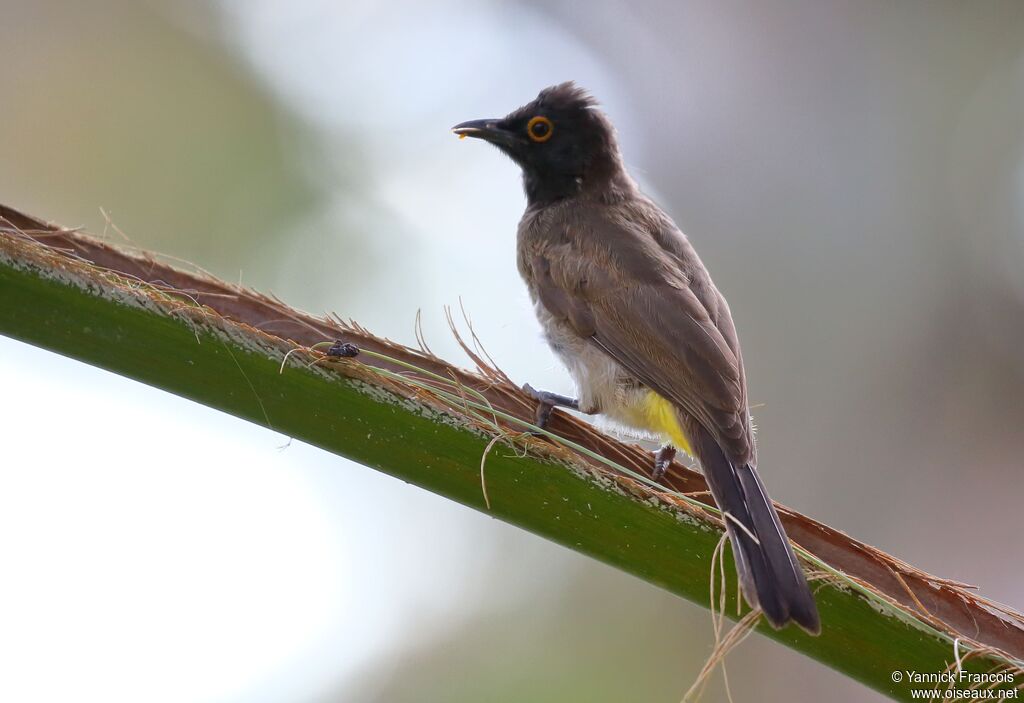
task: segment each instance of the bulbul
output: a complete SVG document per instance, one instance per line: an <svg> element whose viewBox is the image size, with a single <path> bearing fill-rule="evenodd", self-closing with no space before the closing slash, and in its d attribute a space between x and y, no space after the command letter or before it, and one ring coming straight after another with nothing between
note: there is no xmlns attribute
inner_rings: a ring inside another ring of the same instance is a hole
<svg viewBox="0 0 1024 703"><path fill-rule="evenodd" d="M821 630L814 598L759 474L741 353L730 309L688 239L656 204L645 196L625 169L612 125L589 94L570 82L543 89L535 100L502 118L467 121L452 128L461 137L475 137L492 143L521 167L528 205L518 227L517 260L549 345L566 365L577 386L579 400L525 387L538 401L537 422L544 425L556 404L590 414L600 413L626 426L648 432L668 441L655 456L654 476L659 480L679 448L698 459L729 536L744 597L752 607L760 607L771 624L778 629L793 621L814 635Z"/></svg>

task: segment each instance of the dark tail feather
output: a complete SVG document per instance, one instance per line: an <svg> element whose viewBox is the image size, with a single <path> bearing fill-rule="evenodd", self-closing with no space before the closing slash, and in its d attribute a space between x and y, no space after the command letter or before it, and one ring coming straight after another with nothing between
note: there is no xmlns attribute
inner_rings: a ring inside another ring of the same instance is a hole
<svg viewBox="0 0 1024 703"><path fill-rule="evenodd" d="M728 460L721 449L708 433L700 430L693 444L703 467L705 477L718 508L729 515L724 519L732 545L742 589L746 600L754 607L759 605L772 626L779 629L793 620L812 635L820 633L820 622L815 602L803 572L791 548L778 516L754 467L749 465L736 466Z"/></svg>

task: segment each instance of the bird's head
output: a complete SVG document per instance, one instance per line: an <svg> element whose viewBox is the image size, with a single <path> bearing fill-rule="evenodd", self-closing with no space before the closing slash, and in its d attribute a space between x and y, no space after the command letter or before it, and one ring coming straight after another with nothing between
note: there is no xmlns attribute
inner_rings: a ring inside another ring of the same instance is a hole
<svg viewBox="0 0 1024 703"><path fill-rule="evenodd" d="M579 193L586 185L599 184L614 177L622 168L613 128L607 118L597 109L595 100L584 90L570 81L543 89L536 99L502 118L473 120L456 125L453 130L458 136L479 138L492 143L514 160L523 170L525 189L531 203L551 202Z"/></svg>

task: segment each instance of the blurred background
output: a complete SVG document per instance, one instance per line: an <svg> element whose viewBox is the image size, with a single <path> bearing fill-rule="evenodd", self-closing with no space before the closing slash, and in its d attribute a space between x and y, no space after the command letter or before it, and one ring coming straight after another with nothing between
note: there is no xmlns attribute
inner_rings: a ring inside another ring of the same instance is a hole
<svg viewBox="0 0 1024 703"><path fill-rule="evenodd" d="M335 311L395 340L411 344L417 308L434 351L463 364L444 322L443 307L463 301L490 353L513 378L567 393L574 389L542 341L514 264L514 231L524 203L515 167L486 144L456 141L449 126L466 119L503 115L553 83L573 78L596 94L615 123L631 171L690 236L730 301L743 342L759 435L760 463L775 498L927 570L977 585L989 597L1024 608L1020 558L1024 376L1024 3L761 2L351 2L316 0L94 0L88 3L0 0L0 202L188 261L314 312ZM0 339L4 461L0 463L0 700L417 702L536 701L678 701L698 673L713 643L709 613L634 579L452 503L284 437L8 339ZM736 701L876 701L882 697L766 639L753 637L727 659ZM725 700L717 675L704 700Z"/></svg>

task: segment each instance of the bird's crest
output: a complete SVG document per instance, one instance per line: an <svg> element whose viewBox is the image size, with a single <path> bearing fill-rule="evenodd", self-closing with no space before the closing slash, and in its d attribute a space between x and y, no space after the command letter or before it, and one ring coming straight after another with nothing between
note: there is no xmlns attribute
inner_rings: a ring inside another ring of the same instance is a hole
<svg viewBox="0 0 1024 703"><path fill-rule="evenodd" d="M556 111L563 111L580 110L597 107L598 103L589 92L579 86L573 81L568 81L543 89L539 94L536 100L536 104Z"/></svg>

